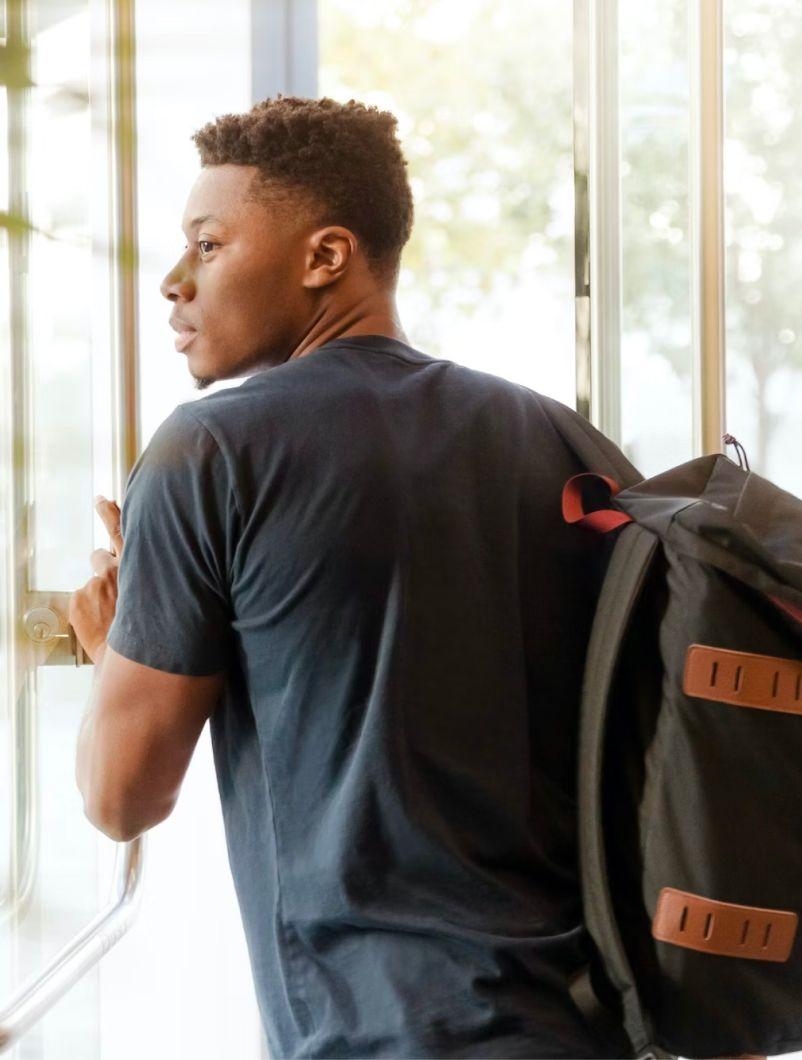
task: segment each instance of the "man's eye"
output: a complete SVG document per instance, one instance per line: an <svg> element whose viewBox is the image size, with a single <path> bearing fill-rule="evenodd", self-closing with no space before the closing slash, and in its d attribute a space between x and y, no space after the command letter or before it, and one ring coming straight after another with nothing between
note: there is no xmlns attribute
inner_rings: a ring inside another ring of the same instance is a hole
<svg viewBox="0 0 802 1060"><path fill-rule="evenodd" d="M211 253L213 248L219 245L207 240L199 240L198 245L202 255L206 254Z"/></svg>

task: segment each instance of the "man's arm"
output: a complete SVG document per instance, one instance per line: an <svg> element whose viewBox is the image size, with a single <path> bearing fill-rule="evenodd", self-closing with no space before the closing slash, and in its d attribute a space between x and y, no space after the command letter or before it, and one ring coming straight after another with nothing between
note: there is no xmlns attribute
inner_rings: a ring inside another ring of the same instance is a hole
<svg viewBox="0 0 802 1060"><path fill-rule="evenodd" d="M101 497L95 505L111 536L111 550L97 549L89 556L94 575L71 596L69 620L96 668L90 702L80 728L76 760L76 777L88 818L113 839L129 840L171 813L199 735L218 701L232 656L233 640L227 569L239 515L227 463L212 434L189 409L179 405L156 432L129 475L123 509Z"/></svg>
<svg viewBox="0 0 802 1060"><path fill-rule="evenodd" d="M84 802L84 812L90 821L113 840L128 841L166 818L173 810L187 769L204 724L216 706L224 685L225 672L207 676L190 676L160 671L133 661L116 652L104 642L95 650L94 663L96 668L90 700L80 728L76 758L76 780Z"/></svg>

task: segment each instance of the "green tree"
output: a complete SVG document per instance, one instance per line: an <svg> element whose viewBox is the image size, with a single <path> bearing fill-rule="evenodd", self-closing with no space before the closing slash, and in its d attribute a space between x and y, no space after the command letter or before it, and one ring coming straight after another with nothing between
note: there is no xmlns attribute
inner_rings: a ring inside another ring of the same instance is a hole
<svg viewBox="0 0 802 1060"><path fill-rule="evenodd" d="M457 5L446 0L378 0L368 8L351 0L329 0L321 6L321 93L379 103L398 114L416 200L416 225L403 263L413 277L421 314L414 331L427 340L426 322L478 311L497 285L516 283L528 248L540 250L544 276L573 273L573 234L564 190L572 184L572 44L568 2L523 3L465 0ZM802 185L797 174L802 148L802 118L795 104L802 96L802 13L794 0L729 0L725 6L727 119L726 186L728 353L747 360L755 380L757 447L752 466L765 470L776 421L765 400L769 381L778 370L802 364L802 301L794 298L802 240ZM688 8L683 1L644 5L623 2L621 20L623 329L646 336L650 351L667 359L681 378L690 373L689 124Z"/></svg>
<svg viewBox="0 0 802 1060"><path fill-rule="evenodd" d="M495 4L486 0L458 5L418 0L371 5L370 12L346 0L333 0L321 5L321 94L379 103L397 114L416 202L415 228L404 256L404 267L424 282L415 286L422 305L417 333L425 339L425 320L443 312L472 313L498 284L513 282L520 271L522 254L532 242L541 244L550 269L556 264L572 276L572 235L565 225L554 196L571 180L572 137L570 20L560 4ZM448 20L448 36L438 31L438 19Z"/></svg>
<svg viewBox="0 0 802 1060"><path fill-rule="evenodd" d="M802 115L798 109L802 93L802 11L794 0L731 0L726 7L727 17L727 120L728 151L725 156L728 296L728 350L747 359L754 374L758 448L753 462L758 469L766 466L768 449L779 418L768 409L767 389L772 376L782 368L802 366L802 304L797 287L802 276L802 188L798 174L802 160Z"/></svg>

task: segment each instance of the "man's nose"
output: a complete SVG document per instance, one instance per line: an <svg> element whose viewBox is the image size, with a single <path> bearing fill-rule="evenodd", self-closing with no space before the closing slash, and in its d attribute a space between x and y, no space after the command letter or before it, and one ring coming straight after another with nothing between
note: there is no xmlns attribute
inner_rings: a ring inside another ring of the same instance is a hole
<svg viewBox="0 0 802 1060"><path fill-rule="evenodd" d="M184 300L191 300L194 295L194 285L190 272L186 267L183 262L179 262L167 273L160 285L160 291L163 297L171 301Z"/></svg>

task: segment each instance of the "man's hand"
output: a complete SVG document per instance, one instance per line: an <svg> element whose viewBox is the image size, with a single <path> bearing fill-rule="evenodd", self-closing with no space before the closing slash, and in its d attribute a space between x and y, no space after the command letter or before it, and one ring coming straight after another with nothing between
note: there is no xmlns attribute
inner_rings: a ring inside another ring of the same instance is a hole
<svg viewBox="0 0 802 1060"><path fill-rule="evenodd" d="M123 547L120 525L120 509L116 502L98 496L95 500L95 508L110 534L111 550L97 549L91 553L89 561L94 573L83 587L72 593L69 604L68 617L78 639L93 662L102 649L116 612L118 568Z"/></svg>

